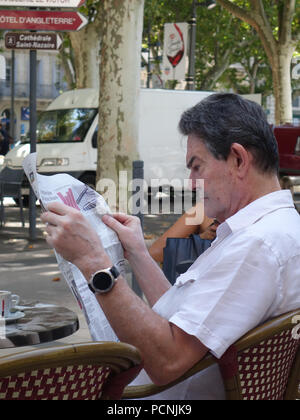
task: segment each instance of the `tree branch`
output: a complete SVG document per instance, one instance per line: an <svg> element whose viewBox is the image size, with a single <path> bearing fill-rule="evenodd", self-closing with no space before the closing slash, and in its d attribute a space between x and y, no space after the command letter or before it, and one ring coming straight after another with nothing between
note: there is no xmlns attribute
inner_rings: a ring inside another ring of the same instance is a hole
<svg viewBox="0 0 300 420"><path fill-rule="evenodd" d="M246 22L254 28L258 34L271 64L276 53L277 42L274 37L272 29L270 23L267 18L262 1L263 0L249 0L252 8L253 9L247 10L234 4L229 0L216 0L220 5L226 9L235 16L242 20Z"/></svg>
<svg viewBox="0 0 300 420"><path fill-rule="evenodd" d="M260 11L260 10L262 6L261 0L249 0L249 2L252 6L254 10L259 11Z"/></svg>
<svg viewBox="0 0 300 420"><path fill-rule="evenodd" d="M248 23L252 26L256 25L255 17L251 10L246 10L239 6L233 3L229 0L216 0L216 2L226 9L235 16L244 21ZM252 3L253 0L250 2Z"/></svg>

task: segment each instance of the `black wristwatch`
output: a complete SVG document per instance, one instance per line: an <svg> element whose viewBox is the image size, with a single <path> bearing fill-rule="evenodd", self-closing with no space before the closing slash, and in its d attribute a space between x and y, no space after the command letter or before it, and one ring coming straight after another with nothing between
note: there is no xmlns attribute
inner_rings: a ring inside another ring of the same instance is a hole
<svg viewBox="0 0 300 420"><path fill-rule="evenodd" d="M106 293L110 291L116 283L117 279L120 274L116 266L111 266L113 267L101 270L100 270L92 275L90 281L88 285L90 290L94 293Z"/></svg>

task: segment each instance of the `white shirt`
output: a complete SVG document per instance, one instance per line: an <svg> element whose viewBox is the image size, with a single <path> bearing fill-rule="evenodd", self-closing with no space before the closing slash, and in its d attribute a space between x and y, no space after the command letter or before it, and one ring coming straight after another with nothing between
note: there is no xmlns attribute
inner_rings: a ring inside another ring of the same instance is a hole
<svg viewBox="0 0 300 420"><path fill-rule="evenodd" d="M227 348L252 328L272 317L300 307L300 217L294 206L290 190L281 190L263 196L237 212L218 227L217 236L209 249L199 257L186 273L179 276L174 286L165 293L154 305L153 310L189 334L196 336L217 358L221 357ZM192 377L170 389L149 398L152 399L222 399L226 396L218 368L214 366ZM149 377L142 371L133 384L149 383Z"/></svg>

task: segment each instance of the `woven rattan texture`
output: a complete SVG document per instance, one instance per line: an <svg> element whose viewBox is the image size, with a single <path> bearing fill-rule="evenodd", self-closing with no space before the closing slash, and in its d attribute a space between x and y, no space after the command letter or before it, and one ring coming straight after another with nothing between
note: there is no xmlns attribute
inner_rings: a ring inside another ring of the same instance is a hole
<svg viewBox="0 0 300 420"><path fill-rule="evenodd" d="M32 371L28 373L21 373L17 375L0 378L0 400L95 400L101 397L103 385L111 370L107 367L87 365L73 366L50 368Z"/></svg>
<svg viewBox="0 0 300 420"><path fill-rule="evenodd" d="M246 350L238 356L239 371L241 386L242 397L246 400L272 400L283 399L284 393L292 363L300 341L293 338L290 330L286 330L276 335L268 340L264 340L257 345Z"/></svg>

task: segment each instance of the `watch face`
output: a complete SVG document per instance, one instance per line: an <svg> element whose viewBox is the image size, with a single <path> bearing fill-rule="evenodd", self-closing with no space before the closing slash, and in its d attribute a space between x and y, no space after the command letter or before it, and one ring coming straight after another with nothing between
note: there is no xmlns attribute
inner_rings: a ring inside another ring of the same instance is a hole
<svg viewBox="0 0 300 420"><path fill-rule="evenodd" d="M111 288L113 281L111 277L108 273L102 272L96 274L93 279L93 284L94 288L99 290L104 291Z"/></svg>

